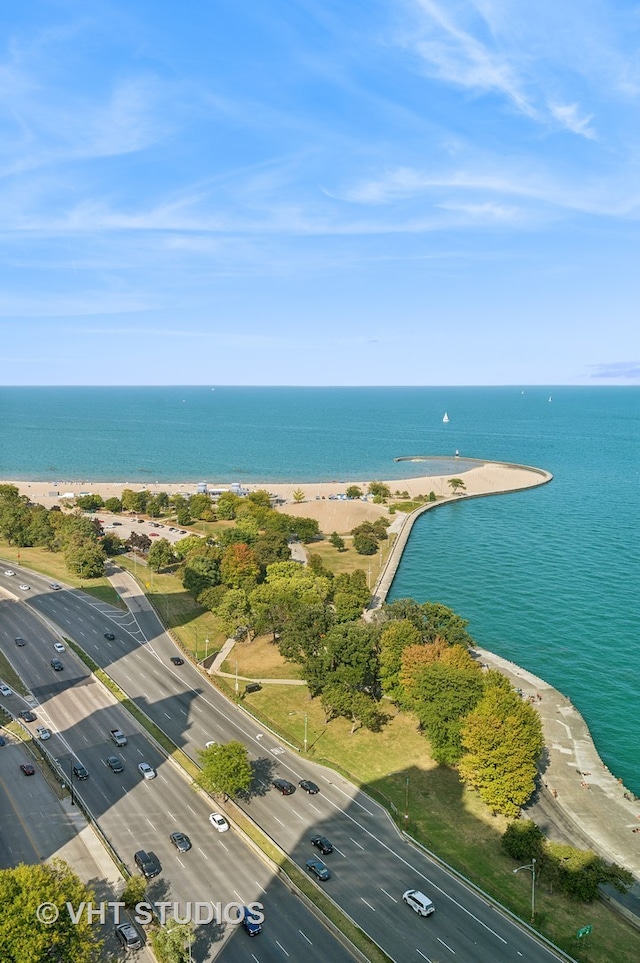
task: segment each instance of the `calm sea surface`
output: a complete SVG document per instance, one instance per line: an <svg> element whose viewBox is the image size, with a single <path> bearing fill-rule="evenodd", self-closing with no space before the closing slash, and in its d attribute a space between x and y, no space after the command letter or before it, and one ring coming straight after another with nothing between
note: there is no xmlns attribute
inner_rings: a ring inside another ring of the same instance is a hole
<svg viewBox="0 0 640 963"><path fill-rule="evenodd" d="M463 456L515 462L545 468L554 474L554 482L535 490L444 506L423 516L415 526L390 595L445 602L469 621L471 634L481 644L541 676L569 696L587 720L604 762L640 796L640 553L637 546L640 515L640 387L546 388L206 388L0 388L0 478L64 481L126 481L137 486L172 481L245 482L390 479L425 474L425 463L393 463L393 457L409 455L451 456L457 448Z"/></svg>

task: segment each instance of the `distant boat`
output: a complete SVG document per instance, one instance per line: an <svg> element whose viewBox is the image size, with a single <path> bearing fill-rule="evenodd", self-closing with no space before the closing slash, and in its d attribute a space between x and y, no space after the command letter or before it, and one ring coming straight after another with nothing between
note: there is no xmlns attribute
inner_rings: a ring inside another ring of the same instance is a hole
<svg viewBox="0 0 640 963"><path fill-rule="evenodd" d="M552 396L550 395L548 399L548 402L552 402Z"/></svg>
<svg viewBox="0 0 640 963"><path fill-rule="evenodd" d="M450 420L447 412L445 412L442 421L443 419L443 423L449 423L449 419Z"/></svg>

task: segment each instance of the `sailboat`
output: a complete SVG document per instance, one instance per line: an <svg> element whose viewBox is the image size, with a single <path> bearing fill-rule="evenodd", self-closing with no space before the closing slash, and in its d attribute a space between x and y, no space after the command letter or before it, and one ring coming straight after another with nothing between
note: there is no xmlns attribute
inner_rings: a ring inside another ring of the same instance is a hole
<svg viewBox="0 0 640 963"><path fill-rule="evenodd" d="M443 423L449 423L449 419L450 420L447 412L445 412L442 421L443 419Z"/></svg>

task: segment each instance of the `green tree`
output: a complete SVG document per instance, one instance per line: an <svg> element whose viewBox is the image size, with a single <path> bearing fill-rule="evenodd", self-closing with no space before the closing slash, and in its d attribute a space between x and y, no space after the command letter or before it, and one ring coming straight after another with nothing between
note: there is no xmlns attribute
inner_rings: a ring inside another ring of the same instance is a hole
<svg viewBox="0 0 640 963"><path fill-rule="evenodd" d="M346 494L347 498L355 499L359 499L364 495L363 491L358 485L352 485L346 488Z"/></svg>
<svg viewBox="0 0 640 963"><path fill-rule="evenodd" d="M400 677L400 673L402 665L402 653L408 646L419 645L422 641L420 633L414 624L408 618L388 623L383 627L380 636L380 678L383 691L392 699L397 702L401 702L403 693Z"/></svg>
<svg viewBox="0 0 640 963"><path fill-rule="evenodd" d="M239 793L248 791L252 782L253 774L248 757L248 750L243 744L237 741L233 741L223 744L216 744L210 747L196 751L202 767L197 780L199 785L208 793L217 794L222 794L224 799L236 797Z"/></svg>
<svg viewBox="0 0 640 963"><path fill-rule="evenodd" d="M248 593L243 589L228 589L213 610L217 622L227 638L231 638L241 626L252 626L251 608Z"/></svg>
<svg viewBox="0 0 640 963"><path fill-rule="evenodd" d="M175 554L172 546L166 538L161 538L154 541L149 550L147 557L147 563L150 570L156 572L171 565L175 560Z"/></svg>
<svg viewBox="0 0 640 963"><path fill-rule="evenodd" d="M470 669L460 669L436 660L432 665L426 666L416 673L414 689L414 709L429 740L433 757L438 763L449 765L457 762L462 754L461 726L465 718L482 696L483 684L481 672L474 667Z"/></svg>
<svg viewBox="0 0 640 963"><path fill-rule="evenodd" d="M90 579L103 576L106 557L102 547L89 540L76 540L68 545L64 554L66 566L70 571L82 578Z"/></svg>
<svg viewBox="0 0 640 963"><path fill-rule="evenodd" d="M293 499L295 503L300 503L304 502L305 498L305 492L299 488L293 491Z"/></svg>
<svg viewBox="0 0 640 963"><path fill-rule="evenodd" d="M545 841L543 852L543 870L545 877L553 887L582 902L590 902L598 896L600 885L610 884L620 892L626 892L634 881L632 874L615 863L609 864L592 851L578 849L566 844Z"/></svg>
<svg viewBox="0 0 640 963"><path fill-rule="evenodd" d="M211 500L209 495L205 494L194 494L189 501L189 510L192 518L197 519L203 519L211 515Z"/></svg>
<svg viewBox="0 0 640 963"><path fill-rule="evenodd" d="M271 508L271 498L269 494L266 490L262 489L249 493L246 500L251 504L258 507L263 507L269 509Z"/></svg>
<svg viewBox="0 0 640 963"><path fill-rule="evenodd" d="M49 519L49 512L42 506L36 505L31 509L27 532L30 545L52 549L55 541L55 535Z"/></svg>
<svg viewBox="0 0 640 963"><path fill-rule="evenodd" d="M332 546L336 548L339 552L343 552L345 549L345 542L343 538L334 531L330 536L329 540Z"/></svg>
<svg viewBox="0 0 640 963"><path fill-rule="evenodd" d="M145 877L138 875L132 875L127 881L121 897L125 905L129 909L134 909L137 903L141 902L145 899L147 884Z"/></svg>
<svg viewBox="0 0 640 963"><path fill-rule="evenodd" d="M192 923L180 923L170 917L165 924L153 929L150 934L151 944L158 963L187 963L192 958L189 948L194 938Z"/></svg>
<svg viewBox="0 0 640 963"><path fill-rule="evenodd" d="M359 554L367 556L375 555L378 549L378 539L374 536L376 535L358 532L353 538L353 544L355 551Z"/></svg>
<svg viewBox="0 0 640 963"><path fill-rule="evenodd" d="M113 514L120 514L122 511L122 502L120 498L114 496L109 498L105 501L104 506L105 510Z"/></svg>
<svg viewBox="0 0 640 963"><path fill-rule="evenodd" d="M451 488L453 494L466 491L466 484L462 479L458 478L452 478L448 480L448 483Z"/></svg>
<svg viewBox="0 0 640 963"><path fill-rule="evenodd" d="M391 492L389 487L385 483L378 481L373 481L368 484L368 493L383 500L391 497Z"/></svg>
<svg viewBox="0 0 640 963"><path fill-rule="evenodd" d="M529 862L534 858L541 862L545 838L541 829L531 820L524 820L520 819L510 823L502 836L501 843L504 850L509 856L521 862Z"/></svg>
<svg viewBox="0 0 640 963"><path fill-rule="evenodd" d="M321 701L327 722L336 717L343 716L351 720L351 734L355 733L359 728L364 727L372 731L380 731L388 717L385 713L381 711L375 699L369 694L358 691L354 692L350 687L337 683L331 683L322 692Z"/></svg>
<svg viewBox="0 0 640 963"><path fill-rule="evenodd" d="M227 547L223 553L220 565L221 581L230 587L235 588L249 586L255 584L260 574L260 568L255 554L250 547L242 543Z"/></svg>
<svg viewBox="0 0 640 963"><path fill-rule="evenodd" d="M530 704L522 700L498 672L488 674L483 697L468 715L462 727L461 738L465 753L460 761L459 770L462 778L477 791L494 812L515 817L534 792L538 761L543 745L540 717Z"/></svg>
<svg viewBox="0 0 640 963"><path fill-rule="evenodd" d="M242 498L234 493L230 492L224 492L219 495L216 505L216 512L218 519L227 520L231 520L235 519L237 509L242 502Z"/></svg>
<svg viewBox="0 0 640 963"><path fill-rule="evenodd" d="M75 500L75 505L84 511L89 512L94 512L104 506L103 498L97 493L86 495L78 495Z"/></svg>
<svg viewBox="0 0 640 963"><path fill-rule="evenodd" d="M148 515L152 518L162 517L167 515L169 512L169 497L167 492L160 492L151 495L147 501L146 510Z"/></svg>
<svg viewBox="0 0 640 963"><path fill-rule="evenodd" d="M75 915L85 905L96 900L93 891L81 881L72 869L62 860L55 859L48 863L33 865L21 864L12 868L0 870L0 903L4 911L0 915L0 941L2 960L13 963L49 963L53 960L68 960L74 963L90 963L100 957L100 925L93 926L87 920L87 912L80 912L78 922L74 923L66 908L66 902L70 903ZM60 910L58 920L49 925L38 922L37 909L42 903L51 903Z"/></svg>
<svg viewBox="0 0 640 963"><path fill-rule="evenodd" d="M266 569L267 566L278 561L284 561L290 558L290 551L287 539L285 535L279 532L263 532L258 536L252 546L261 569Z"/></svg>

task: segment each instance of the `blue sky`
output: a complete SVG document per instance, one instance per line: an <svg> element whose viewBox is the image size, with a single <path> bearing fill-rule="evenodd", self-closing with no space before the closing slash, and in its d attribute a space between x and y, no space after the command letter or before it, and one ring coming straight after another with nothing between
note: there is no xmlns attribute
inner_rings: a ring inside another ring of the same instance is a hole
<svg viewBox="0 0 640 963"><path fill-rule="evenodd" d="M525 9L519 0L229 0L177 3L142 0L34 0L2 4L0 40L0 317L4 384L640 384L638 225L640 206L640 8L629 0L540 0Z"/></svg>

